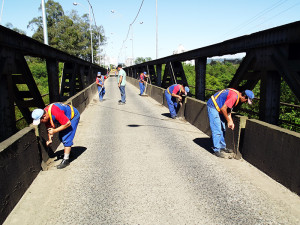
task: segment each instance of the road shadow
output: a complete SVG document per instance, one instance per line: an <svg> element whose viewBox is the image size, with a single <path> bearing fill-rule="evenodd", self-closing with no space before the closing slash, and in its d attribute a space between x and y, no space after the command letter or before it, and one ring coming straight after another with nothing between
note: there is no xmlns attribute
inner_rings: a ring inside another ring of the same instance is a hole
<svg viewBox="0 0 300 225"><path fill-rule="evenodd" d="M69 161L71 162L77 159L82 153L86 151L87 148L86 147L78 146L74 146L76 147L72 147L70 155L70 159ZM57 158L55 161L62 159L63 159L64 154L64 150L59 150L54 153Z"/></svg>
<svg viewBox="0 0 300 225"><path fill-rule="evenodd" d="M139 127L144 125L131 124L127 125L130 127Z"/></svg>
<svg viewBox="0 0 300 225"><path fill-rule="evenodd" d="M112 107L101 105L101 107L108 109L109 109L125 112L131 114L133 114L141 116L150 118L159 120L171 122L175 123L179 123L187 125L190 125L187 123L183 123L183 122L179 120L175 120L170 117L170 113L163 113L162 115L168 118L160 118L147 115L143 114L130 111L122 109L120 109Z"/></svg>
<svg viewBox="0 0 300 225"><path fill-rule="evenodd" d="M213 144L212 139L208 137L203 137L205 138L195 138L193 141L198 145L206 150L212 154L214 154L214 152L212 148Z"/></svg>
<svg viewBox="0 0 300 225"><path fill-rule="evenodd" d="M170 127L161 126L155 125L146 125L134 124L130 124L126 126L133 128L142 127L154 127L158 128L167 129L174 130L174 128ZM199 133L199 131L190 131L182 129L176 129L176 131L184 132L195 133Z"/></svg>
<svg viewBox="0 0 300 225"><path fill-rule="evenodd" d="M161 115L165 117L171 118L171 114L169 113L162 113Z"/></svg>

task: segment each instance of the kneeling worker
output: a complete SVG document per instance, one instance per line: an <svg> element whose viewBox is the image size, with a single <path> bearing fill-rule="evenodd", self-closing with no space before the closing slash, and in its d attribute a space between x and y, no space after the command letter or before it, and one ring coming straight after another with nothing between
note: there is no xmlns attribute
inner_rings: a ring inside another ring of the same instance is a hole
<svg viewBox="0 0 300 225"><path fill-rule="evenodd" d="M59 140L63 143L64 147L64 157L60 164L56 168L60 169L64 168L70 164L69 159L71 148L76 131L80 118L80 114L76 108L72 106L61 103L54 103L49 105L43 109L35 109L32 113L33 125L37 125L41 122L44 123L47 128L48 132L48 139L49 139L46 143L47 146L52 143L52 138L54 134L59 132ZM55 123L59 123L61 125L55 128Z"/></svg>
<svg viewBox="0 0 300 225"><path fill-rule="evenodd" d="M178 104L181 104L182 99L182 95L187 95L188 91L189 93L189 89L186 85L174 84L167 88L165 92L165 95L170 113L171 114L171 118L174 119L178 116L177 115ZM177 99L178 101L179 102L177 104Z"/></svg>
<svg viewBox="0 0 300 225"><path fill-rule="evenodd" d="M252 91L248 90L243 91L242 93L232 88L228 88L218 92L211 96L207 103L207 108L210 126L212 134L213 146L213 150L216 156L223 158L233 158L229 153L233 153L233 151L226 148L225 137L225 133L226 129L225 125L226 121L229 129L234 129L234 124L231 115L232 108L236 106L239 102L244 103L249 102L247 103L251 104L254 97L254 93Z"/></svg>

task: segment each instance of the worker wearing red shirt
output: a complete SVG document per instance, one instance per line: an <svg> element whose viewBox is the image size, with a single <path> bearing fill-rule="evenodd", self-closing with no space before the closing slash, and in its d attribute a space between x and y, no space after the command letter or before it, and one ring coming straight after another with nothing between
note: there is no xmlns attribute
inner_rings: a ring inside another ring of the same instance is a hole
<svg viewBox="0 0 300 225"><path fill-rule="evenodd" d="M231 88L229 88L218 92L211 96L207 103L207 108L210 125L211 130L212 134L213 146L213 150L216 156L223 158L232 158L232 156L227 153L232 153L233 151L226 148L225 137L225 133L226 129L225 125L226 121L229 129L234 129L234 124L231 115L232 108L236 106L239 102L244 103L249 102L247 103L251 104L254 97L254 93L252 91L248 90L241 92Z"/></svg>
<svg viewBox="0 0 300 225"><path fill-rule="evenodd" d="M139 84L140 88L140 95L142 95L144 93L145 89L145 82L146 84L145 78L149 76L145 74L147 73L145 72L144 72L140 74Z"/></svg>
<svg viewBox="0 0 300 225"><path fill-rule="evenodd" d="M106 79L104 75L101 75L101 72L98 72L97 75L96 82L98 90L99 98L100 102L104 101L103 100L103 98L105 94L105 88L104 83L105 79Z"/></svg>
<svg viewBox="0 0 300 225"><path fill-rule="evenodd" d="M47 146L52 143L52 138L55 133L59 133L59 138L64 146L64 157L61 163L56 168L60 169L64 168L70 164L69 159L71 148L80 118L80 114L76 108L72 106L61 103L53 103L43 109L35 109L32 113L33 125L37 125L41 122L45 124L47 128L48 132L48 140L46 143ZM58 124L61 126L56 126Z"/></svg>
<svg viewBox="0 0 300 225"><path fill-rule="evenodd" d="M187 85L174 84L167 88L165 92L165 96L168 106L170 113L172 119L175 119L177 117L178 103L181 104L182 99L182 95L187 95L188 91L189 93L189 89Z"/></svg>

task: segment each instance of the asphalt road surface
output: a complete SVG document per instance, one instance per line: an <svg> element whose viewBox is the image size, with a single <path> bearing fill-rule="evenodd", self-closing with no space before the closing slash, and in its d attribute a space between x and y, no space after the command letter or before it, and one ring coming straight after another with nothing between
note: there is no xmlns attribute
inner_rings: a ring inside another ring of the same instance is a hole
<svg viewBox="0 0 300 225"><path fill-rule="evenodd" d="M72 153L72 163L66 168L60 171L54 167L61 161L53 161L48 170L40 173L21 200L7 219L4 224L40 225L45 224L188 224L300 224L300 202L299 197L243 160L225 159L218 158L201 146L209 146L209 138L196 128L185 121L180 119L172 120L168 115L168 110L149 97L138 96L139 90L127 82L126 88L127 100L126 105L118 105L120 94L115 76L106 80L106 94L102 103L98 101L97 94L82 115L74 142ZM60 144L58 152L64 148Z"/></svg>

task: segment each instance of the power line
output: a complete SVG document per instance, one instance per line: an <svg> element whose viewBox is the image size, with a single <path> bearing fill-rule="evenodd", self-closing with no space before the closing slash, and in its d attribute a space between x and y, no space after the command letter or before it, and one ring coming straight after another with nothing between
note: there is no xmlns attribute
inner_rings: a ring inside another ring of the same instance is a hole
<svg viewBox="0 0 300 225"><path fill-rule="evenodd" d="M236 27L229 31L223 35L224 37L223 39L227 36L231 34L239 31L244 28L251 23L255 21L263 16L267 13L275 9L286 2L288 0L281 0L276 3L260 12L253 17L244 22Z"/></svg>
<svg viewBox="0 0 300 225"><path fill-rule="evenodd" d="M270 20L274 18L287 11L291 9L300 4L300 2L297 3L286 9L280 12L272 17L257 25L252 27L253 28L248 29L250 30L261 25Z"/></svg>
<svg viewBox="0 0 300 225"><path fill-rule="evenodd" d="M133 21L129 26L127 34L125 39L122 44L122 46L119 53L118 57L118 59L120 55L124 46L125 42L127 41L130 30L132 26L136 20L138 16L143 5L144 0L142 0L141 4L136 16L135 17Z"/></svg>

